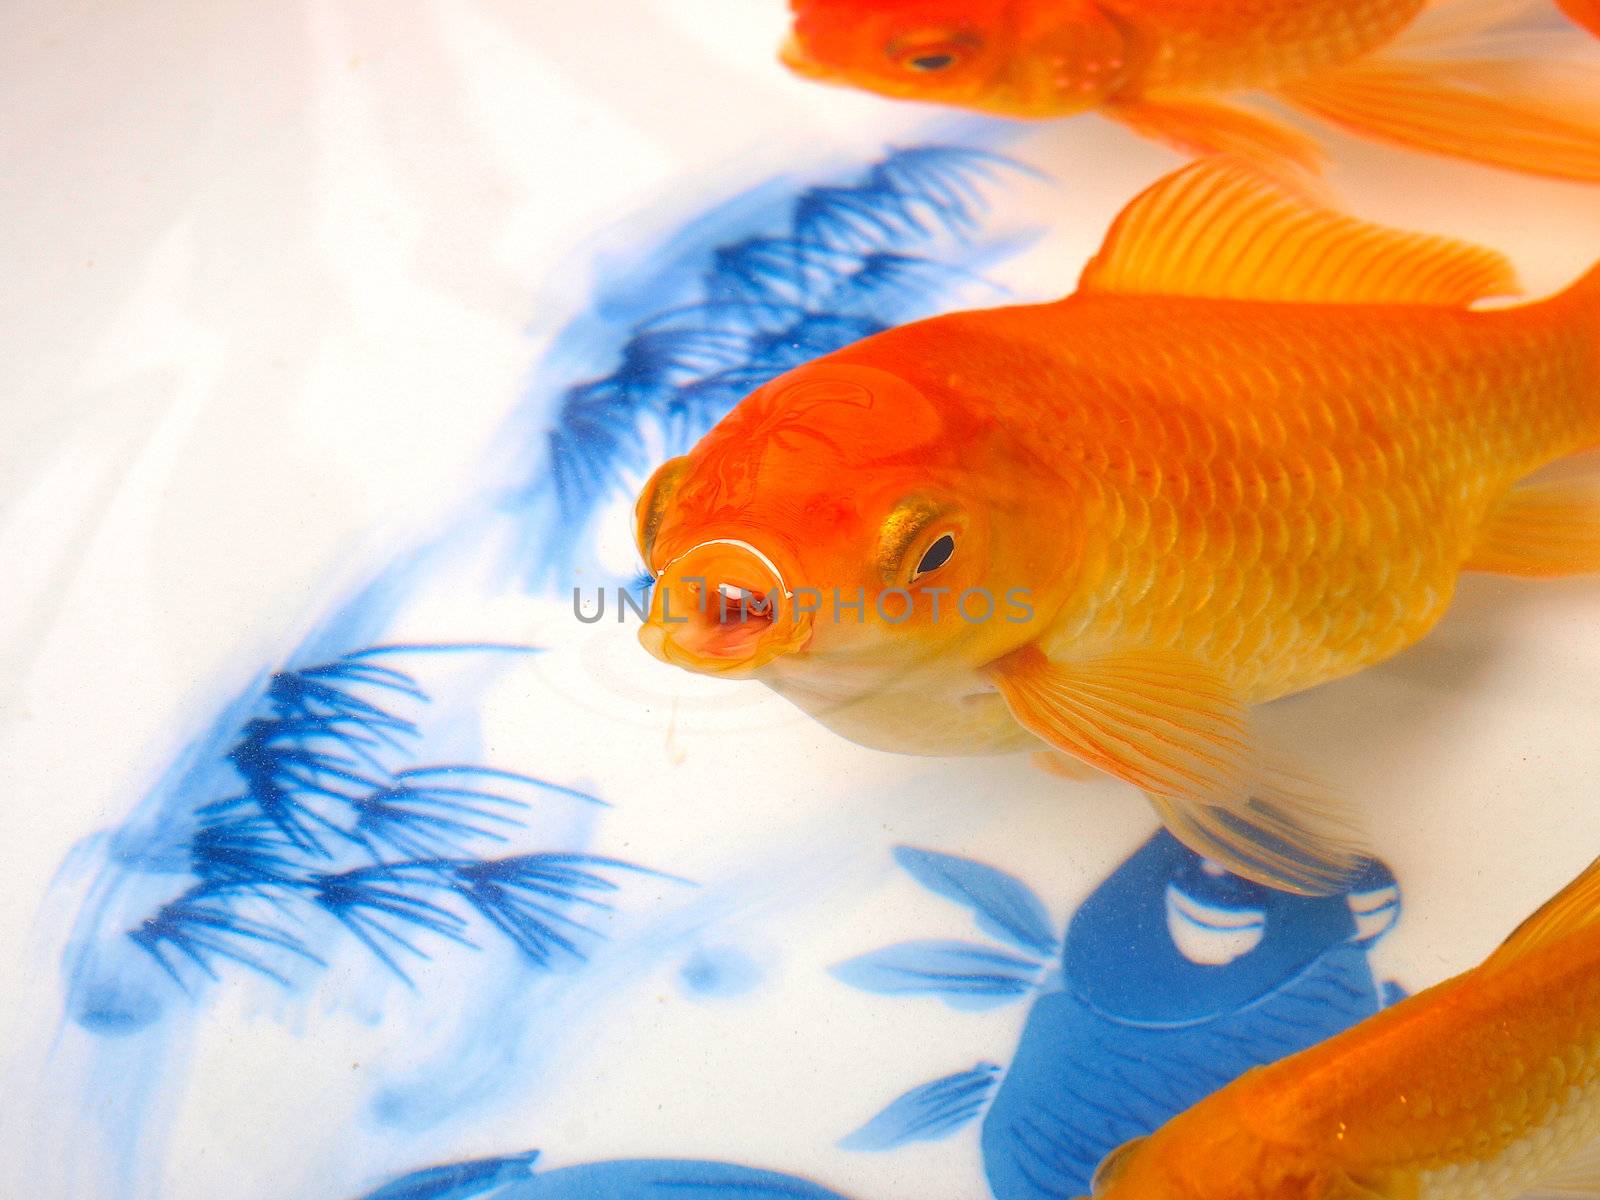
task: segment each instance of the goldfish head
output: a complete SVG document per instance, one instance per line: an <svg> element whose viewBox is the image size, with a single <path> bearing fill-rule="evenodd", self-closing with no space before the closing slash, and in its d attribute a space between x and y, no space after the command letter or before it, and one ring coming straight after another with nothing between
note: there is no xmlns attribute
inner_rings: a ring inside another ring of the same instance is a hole
<svg viewBox="0 0 1600 1200"><path fill-rule="evenodd" d="M646 484L636 506L638 546L656 581L651 612L639 635L645 647L662 660L697 672L736 677L795 671L799 659L887 677L933 663L986 661L1026 641L1027 556L1017 551L1026 535L1016 515L1028 470L995 460L995 424L956 406L936 406L921 389L894 373L872 367L826 361L798 368L753 393L687 455L667 461Z"/></svg>
<svg viewBox="0 0 1600 1200"><path fill-rule="evenodd" d="M791 36L780 53L781 61L802 76L859 88L895 98L924 100L1017 117L1059 116L1095 108L1114 91L1126 75L1127 50L1123 32L1090 0L847 0L792 0L794 19Z"/></svg>

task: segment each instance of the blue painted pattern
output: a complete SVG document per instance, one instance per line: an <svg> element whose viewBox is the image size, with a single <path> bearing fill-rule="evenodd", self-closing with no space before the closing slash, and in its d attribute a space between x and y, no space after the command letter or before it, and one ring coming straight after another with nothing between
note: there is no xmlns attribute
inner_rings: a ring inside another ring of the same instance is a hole
<svg viewBox="0 0 1600 1200"><path fill-rule="evenodd" d="M1016 1054L1004 1071L987 1062L909 1091L841 1143L849 1149L882 1150L946 1136L981 1117L984 1170L998 1200L1029 1200L1086 1194L1093 1169L1108 1150L1152 1129L1249 1068L1303 1049L1371 1015L1403 993L1393 985L1381 990L1371 975L1366 951L1398 919L1398 890L1386 867L1371 863L1342 895L1312 898L1278 892L1225 873L1161 831L1086 899L1060 942L1048 935L1044 906L1021 882L984 864L906 847L896 852L900 865L931 890L970 909L978 926L1007 944L908 942L853 959L834 970L846 984L887 995L926 994L965 1010L1034 999Z"/></svg>
<svg viewBox="0 0 1600 1200"><path fill-rule="evenodd" d="M494 855L540 802L600 806L599 797L531 775L465 762L426 763L414 759L423 731L416 715L430 700L413 673L394 664L436 653L527 653L526 647L374 646L303 667L274 672L244 714L218 755L223 773L203 755L161 823L129 826L118 835L121 863L168 890L175 878L188 882L129 929L91 929L73 963L73 1000L78 1021L102 1032L126 1032L152 1020L162 1008L149 977L115 949L120 932L182 993L192 994L230 965L287 986L325 964L329 933L342 928L400 979L411 982L406 962L427 960L429 937L476 946L484 933L499 935L535 967L582 956L595 934L583 914L607 909L623 878L646 869L617 859L560 851Z"/></svg>

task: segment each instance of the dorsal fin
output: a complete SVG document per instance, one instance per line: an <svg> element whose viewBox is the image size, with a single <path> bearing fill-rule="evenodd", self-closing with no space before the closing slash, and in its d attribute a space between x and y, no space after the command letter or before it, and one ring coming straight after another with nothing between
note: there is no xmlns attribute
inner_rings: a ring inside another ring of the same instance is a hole
<svg viewBox="0 0 1600 1200"><path fill-rule="evenodd" d="M1392 230L1339 213L1238 159L1203 159L1164 178L1133 200L1114 222L1098 255L1085 267L1079 292L1131 293L1227 299L1359 304L1410 304L1463 307L1486 297L1516 294L1519 290L1511 264L1499 253L1443 237Z"/></svg>
<svg viewBox="0 0 1600 1200"><path fill-rule="evenodd" d="M1492 955L1487 958L1480 969L1492 971L1516 962L1527 955L1587 927L1600 923L1600 859L1596 859L1571 883L1521 924Z"/></svg>

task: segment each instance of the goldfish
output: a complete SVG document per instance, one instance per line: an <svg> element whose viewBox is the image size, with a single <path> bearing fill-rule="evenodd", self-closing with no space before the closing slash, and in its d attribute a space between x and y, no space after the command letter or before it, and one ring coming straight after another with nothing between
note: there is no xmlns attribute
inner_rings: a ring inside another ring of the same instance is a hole
<svg viewBox="0 0 1600 1200"><path fill-rule="evenodd" d="M1103 1159L1090 1188L1097 1200L1313 1200L1426 1200L1433 1197L1500 1200L1536 1187L1552 1194L1594 1194L1600 1183L1591 1149L1600 1135L1600 865L1598 860L1477 967L1409 998L1309 1049L1246 1073L1150 1133L1125 1144Z"/></svg>
<svg viewBox="0 0 1600 1200"><path fill-rule="evenodd" d="M655 585L638 638L656 658L697 673L761 681L839 734L868 747L929 756L1033 752L1073 774L1106 773L1142 791L1172 834L1198 852L1255 881L1312 892L1334 890L1365 854L1351 808L1263 744L1250 718L1253 706L1360 671L1419 641L1446 612L1462 571L1550 577L1600 569L1600 492L1591 480L1527 481L1542 465L1600 444L1600 269L1539 302L1482 309L1480 301L1517 292L1516 274L1502 255L1466 243L1375 226L1244 160L1208 158L1156 182L1119 214L1072 295L1054 302L947 314L881 332L800 366L752 391L687 452L657 467L635 502L637 545Z"/></svg>
<svg viewBox="0 0 1600 1200"><path fill-rule="evenodd" d="M1094 111L1189 154L1238 154L1313 165L1322 151L1312 137L1237 97L1256 91L1361 137L1534 174L1589 181L1600 180L1600 101L1556 81L1540 59L1486 52L1486 35L1507 16L1506 5L1471 0L1256 0L1246 5L1228 0L792 0L793 27L780 59L801 76L899 98L934 102L1017 118L1053 118ZM1562 11L1588 31L1600 36L1600 0L1557 0Z"/></svg>

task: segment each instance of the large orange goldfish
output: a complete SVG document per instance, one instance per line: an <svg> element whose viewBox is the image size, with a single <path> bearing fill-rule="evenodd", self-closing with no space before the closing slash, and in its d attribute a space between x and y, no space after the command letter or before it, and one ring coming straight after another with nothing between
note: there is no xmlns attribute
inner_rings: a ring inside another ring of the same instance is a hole
<svg viewBox="0 0 1600 1200"><path fill-rule="evenodd" d="M1532 173L1600 181L1600 105L1546 79L1537 60L1487 57L1478 34L1504 16L1506 5L1488 0L1454 0L1425 15L1429 0L987 0L792 0L795 24L782 61L803 75L895 97L938 102L1014 117L1046 119L1094 110L1189 153L1233 153L1314 163L1319 151L1309 137L1234 98L1240 92L1260 91L1363 136ZM1600 35L1600 0L1557 0L1568 15Z"/></svg>
<svg viewBox="0 0 1600 1200"><path fill-rule="evenodd" d="M1507 1200L1536 1186L1543 1195L1592 1196L1600 1192L1600 1173L1593 1152L1600 1141L1600 861L1519 928L1479 967L1401 1002L1320 1045L1246 1074L1149 1134L1108 1154L1091 1185L1096 1200Z"/></svg>
<svg viewBox="0 0 1600 1200"><path fill-rule="evenodd" d="M1328 886L1350 865L1355 850L1339 812L1265 759L1250 731L1249 707L1363 669L1418 641L1444 613L1463 569L1541 576L1600 569L1600 493L1578 485L1518 484L1549 461L1600 444L1600 269L1558 297L1520 307L1474 312L1475 301L1515 291L1510 265L1495 253L1441 238L1390 231L1335 212L1236 161L1207 158L1157 183L1122 212L1075 294L1058 302L946 315L877 334L787 373L750 394L688 454L660 466L637 502L639 547L658 583L641 640L657 657L698 672L759 678L846 737L879 748L938 756L1050 749L1142 788L1176 837L1247 876L1305 890Z"/></svg>

